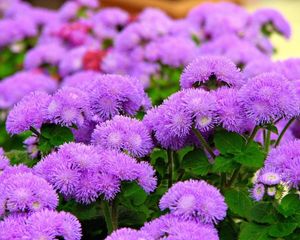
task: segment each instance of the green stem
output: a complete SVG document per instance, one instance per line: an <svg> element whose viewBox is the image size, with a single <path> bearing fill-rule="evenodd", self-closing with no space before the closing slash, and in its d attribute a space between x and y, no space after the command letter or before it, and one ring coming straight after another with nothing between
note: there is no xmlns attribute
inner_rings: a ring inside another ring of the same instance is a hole
<svg viewBox="0 0 300 240"><path fill-rule="evenodd" d="M105 220L107 227L108 234L112 233L114 229L113 225L112 218L110 210L110 207L108 201L104 200L102 200L102 208Z"/></svg>
<svg viewBox="0 0 300 240"><path fill-rule="evenodd" d="M268 153L270 148L271 138L270 140L271 136L271 131L269 130L267 130L266 138L265 143L265 150L268 155Z"/></svg>
<svg viewBox="0 0 300 240"><path fill-rule="evenodd" d="M112 218L112 222L113 230L119 229L118 228L118 202L116 198L112 203L112 212L111 214Z"/></svg>
<svg viewBox="0 0 300 240"><path fill-rule="evenodd" d="M194 133L204 148L210 155L213 158L211 159L215 159L216 156L211 148L202 135L197 129L194 128L192 129Z"/></svg>
<svg viewBox="0 0 300 240"><path fill-rule="evenodd" d="M276 147L281 143L279 142L283 139L282 138L287 130L290 126L295 120L297 118L293 118L291 119L290 119L284 128L281 132L275 144L275 148Z"/></svg>
<svg viewBox="0 0 300 240"><path fill-rule="evenodd" d="M254 139L257 133L260 128L260 126L255 126L255 127L252 132L247 141L246 146L247 148L249 145Z"/></svg>
<svg viewBox="0 0 300 240"><path fill-rule="evenodd" d="M38 130L35 129L35 128L31 126L30 129L31 132L34 133L38 138L40 136L40 132L39 134Z"/></svg>
<svg viewBox="0 0 300 240"><path fill-rule="evenodd" d="M174 156L174 152L172 150L168 149L167 151L168 159L168 187L170 188L172 186L173 182L173 170Z"/></svg>
<svg viewBox="0 0 300 240"><path fill-rule="evenodd" d="M221 173L221 191L222 193L227 183L226 182L226 173Z"/></svg>
<svg viewBox="0 0 300 240"><path fill-rule="evenodd" d="M242 166L240 165L239 167L235 169L232 176L229 181L228 186L229 187L233 185L231 184L235 184L234 183L237 178L239 174L239 172Z"/></svg>

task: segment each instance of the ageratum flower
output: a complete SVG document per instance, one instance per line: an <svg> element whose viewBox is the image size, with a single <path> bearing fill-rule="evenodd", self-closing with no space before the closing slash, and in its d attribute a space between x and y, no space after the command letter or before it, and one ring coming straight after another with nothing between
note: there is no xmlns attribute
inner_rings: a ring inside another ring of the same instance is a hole
<svg viewBox="0 0 300 240"><path fill-rule="evenodd" d="M258 183L257 185L256 183L251 191L251 195L252 197L255 201L259 201L262 200L263 196L264 198L265 190L265 186L262 184Z"/></svg>
<svg viewBox="0 0 300 240"><path fill-rule="evenodd" d="M208 40L216 38L221 36L225 34L234 34L238 35L244 31L249 19L249 15L245 9L235 4L229 3L206 3L196 7L190 11L187 18L191 23L198 27L199 31L203 31L203 40Z"/></svg>
<svg viewBox="0 0 300 240"><path fill-rule="evenodd" d="M5 206L5 210L10 213L29 212L34 212L39 211L43 209L55 209L58 204L58 196L50 184L44 179L40 177L36 176L31 173L25 173L21 174L10 174L8 178L4 179L1 183L0 187L2 195L0 199L0 205ZM4 212L2 210L1 215L3 216Z"/></svg>
<svg viewBox="0 0 300 240"><path fill-rule="evenodd" d="M146 58L150 61L158 61L163 64L176 68L186 66L196 55L196 44L190 39L185 37L175 36L166 36L156 41L151 43L146 46L145 50L145 54Z"/></svg>
<svg viewBox="0 0 300 240"><path fill-rule="evenodd" d="M32 69L37 68L43 65L44 64L48 64L52 66L56 66L65 54L65 50L66 51L62 46L57 43L51 43L45 44L47 43L36 46L35 48L34 48L28 51L25 57L24 64L25 69Z"/></svg>
<svg viewBox="0 0 300 240"><path fill-rule="evenodd" d="M25 238L32 239L53 239L62 238L68 240L80 240L82 236L81 225L77 218L71 214L66 212L59 212L47 210L42 210L44 211L37 212L29 216L25 221L26 231Z"/></svg>
<svg viewBox="0 0 300 240"><path fill-rule="evenodd" d="M129 21L129 14L125 11L121 9L112 7L108 8L105 8L101 10L93 16L92 15L91 21L93 26L93 30L95 33L97 38L101 40L114 39L122 29L126 26Z"/></svg>
<svg viewBox="0 0 300 240"><path fill-rule="evenodd" d="M291 187L298 188L300 181L300 153L299 146L300 148L300 143L299 139L294 141L290 141L283 144L276 148L271 150L265 162L265 167L267 174L269 170L272 174L272 179L276 179L275 178L274 174L278 174L280 179ZM262 171L261 178L262 178L264 171ZM278 176L277 175L276 182L277 182ZM268 183L270 180L268 178Z"/></svg>
<svg viewBox="0 0 300 240"><path fill-rule="evenodd" d="M181 76L180 82L181 88L203 87L207 89L214 89L224 85L227 86L241 86L243 83L242 78L239 71L233 62L226 58L221 56L204 56L196 59L189 64L186 68Z"/></svg>
<svg viewBox="0 0 300 240"><path fill-rule="evenodd" d="M23 97L31 92L40 90L41 91L45 91L51 93L55 91L57 87L57 83L51 78L43 74L38 72L28 71L22 71L4 79L0 83L0 93L1 91L0 100L0 109L10 108L11 107L22 99Z"/></svg>
<svg viewBox="0 0 300 240"><path fill-rule="evenodd" d="M144 232L148 233L154 239L164 239L165 236L168 236L167 239L175 239L182 240L186 239L195 240L207 240L205 239L214 240L219 240L218 234L215 228L211 225L200 224L193 221L186 221L175 217L171 215L167 214L151 221L151 222L145 224L141 229Z"/></svg>
<svg viewBox="0 0 300 240"><path fill-rule="evenodd" d="M9 166L10 166L10 162L8 158L3 154L5 153L1 151L3 151L1 147L0 150L0 173L1 175L3 171Z"/></svg>
<svg viewBox="0 0 300 240"><path fill-rule="evenodd" d="M299 68L300 63L300 59L298 58L292 58L285 60L281 61L277 61L275 64L275 68L279 70L281 74L282 74L288 79L292 81L299 80L300 78L300 66Z"/></svg>
<svg viewBox="0 0 300 240"><path fill-rule="evenodd" d="M249 129L253 128L251 122L247 119L246 114L243 108L240 100L238 97L238 92L239 90L231 88L219 88L215 93L217 100L216 109L217 115L217 119L220 125L226 130L235 132L242 133Z"/></svg>
<svg viewBox="0 0 300 240"><path fill-rule="evenodd" d="M168 148L176 150L183 147L191 134L191 131L193 126L199 130L205 132L211 129L216 121L215 117L216 101L212 93L207 92L201 89L186 89L172 95L167 99L160 106L149 111L147 113L143 120L148 127L154 132L154 135L160 145L164 148Z"/></svg>
<svg viewBox="0 0 300 240"><path fill-rule="evenodd" d="M287 38L290 38L291 34L291 28L287 20L277 11L273 9L260 9L255 12L254 12L252 16L253 21L252 19L254 25L258 25L263 32L263 33L270 34L273 32L277 32Z"/></svg>
<svg viewBox="0 0 300 240"><path fill-rule="evenodd" d="M75 73L64 78L62 84L63 87L71 87L80 88L80 89L85 91L92 90L91 86L90 86L94 79L97 77L98 73L93 71L82 71Z"/></svg>
<svg viewBox="0 0 300 240"><path fill-rule="evenodd" d="M62 125L69 126L75 125L79 127L83 125L84 119L88 117L89 112L88 111L89 107L88 102L88 98L87 93L77 88L68 87L64 87L56 92L52 97L47 108L47 119L54 123Z"/></svg>
<svg viewBox="0 0 300 240"><path fill-rule="evenodd" d="M105 149L113 149L128 152L131 156L142 157L150 153L153 149L153 145L151 137L150 132L146 126L141 122L137 120L128 117L120 116L116 116L111 120L103 123L97 126L93 133L92 138L92 142L97 145Z"/></svg>
<svg viewBox="0 0 300 240"><path fill-rule="evenodd" d="M171 214L185 220L192 220L203 223L210 223L208 224L216 223L224 219L226 215L227 206L224 200L224 198L219 191L219 190L203 181L193 180L187 180L189 181L179 182L173 185L163 196L160 201L159 206L161 210L169 209Z"/></svg>
<svg viewBox="0 0 300 240"><path fill-rule="evenodd" d="M283 76L279 74L275 73L264 73L266 74L261 74L251 79L241 88L240 92L240 97L242 104L245 109L248 118L254 121L258 124L264 123L268 123L274 121L279 118L284 117L288 118L299 115L299 111L298 98L294 89L291 83Z"/></svg>
<svg viewBox="0 0 300 240"><path fill-rule="evenodd" d="M63 144L57 152L52 153L43 159L35 166L34 171L39 175L43 177L49 182L62 194L67 198L73 198L77 201L83 203L89 203L95 201L103 193L106 199L112 199L120 190L121 181L137 181L140 186L144 188L145 191L150 192L154 190L156 186L156 180L153 168L148 164L143 162L139 163L134 159L125 154L107 150L97 149L95 147L77 143Z"/></svg>
<svg viewBox="0 0 300 240"><path fill-rule="evenodd" d="M92 121L88 120L85 120L81 126L77 127L77 129L73 128L71 130L74 136L76 142L79 142L88 144L90 143L92 138L92 134L96 126L96 123Z"/></svg>
<svg viewBox="0 0 300 240"><path fill-rule="evenodd" d="M136 239L143 240L152 240L154 239L147 234L147 233L133 229L127 228L122 228L115 231L104 240L120 240L124 239L129 240L138 240Z"/></svg>
<svg viewBox="0 0 300 240"><path fill-rule="evenodd" d="M105 121L110 119L116 115L127 114L132 116L136 114L139 109L149 106L149 100L144 91L143 87L139 81L134 78L117 75L101 75L94 81L93 85L94 89L89 93L90 109L93 119L99 122Z"/></svg>
<svg viewBox="0 0 300 240"><path fill-rule="evenodd" d="M243 70L243 73L247 79L252 78L263 73L277 71L274 63L267 59L261 59L253 61L252 61L248 64L247 64Z"/></svg>
<svg viewBox="0 0 300 240"><path fill-rule="evenodd" d="M1 240L11 240L24 239L24 236L26 236L26 223L25 225L26 218L22 216L11 215L0 221L0 232Z"/></svg>
<svg viewBox="0 0 300 240"><path fill-rule="evenodd" d="M17 103L9 113L6 122L6 127L7 131L11 134L18 134L25 131L30 129L30 126L39 129L46 119L46 110L48 106L50 100L50 96L45 92L37 91L25 96L19 103Z"/></svg>

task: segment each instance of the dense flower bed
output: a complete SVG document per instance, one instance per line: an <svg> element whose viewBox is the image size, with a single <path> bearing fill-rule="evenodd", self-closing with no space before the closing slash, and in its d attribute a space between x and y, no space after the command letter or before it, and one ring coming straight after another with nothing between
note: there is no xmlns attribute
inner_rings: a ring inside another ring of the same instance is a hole
<svg viewBox="0 0 300 240"><path fill-rule="evenodd" d="M261 240L282 239L295 240L300 238L300 201L299 196L300 174L300 123L298 119L300 112L300 59L273 61L272 56L277 50L270 40L275 33L289 39L291 33L290 25L281 14L271 9L261 9L251 14L241 7L230 3L205 3L191 10L184 19L173 19L160 10L149 8L135 17L118 8L101 8L96 0L84 0L68 1L57 11L33 7L22 1L3 0L0 4L0 11L3 17L0 23L0 147L0 240L25 239L58 239L157 240L161 239L178 240Z"/></svg>

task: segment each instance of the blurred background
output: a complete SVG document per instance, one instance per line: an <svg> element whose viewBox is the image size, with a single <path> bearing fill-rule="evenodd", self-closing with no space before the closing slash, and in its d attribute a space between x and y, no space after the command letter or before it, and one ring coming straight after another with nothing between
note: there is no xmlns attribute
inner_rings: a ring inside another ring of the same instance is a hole
<svg viewBox="0 0 300 240"><path fill-rule="evenodd" d="M286 40L276 35L273 40L274 44L278 47L279 51L274 55L274 59L285 59L291 57L300 57L300 51L300 0L233 0L231 1L245 6L250 12L260 8L269 7L279 10L289 21L292 27L293 34L290 40ZM101 0L101 4L103 7L112 6L120 7L128 11L132 14L137 14L146 7L156 7L162 9L175 18L179 18L185 16L190 9L195 6L204 2L200 0ZM34 5L55 9L60 7L64 1L62 0L27 0ZM218 2L218 0L214 0L213 2Z"/></svg>

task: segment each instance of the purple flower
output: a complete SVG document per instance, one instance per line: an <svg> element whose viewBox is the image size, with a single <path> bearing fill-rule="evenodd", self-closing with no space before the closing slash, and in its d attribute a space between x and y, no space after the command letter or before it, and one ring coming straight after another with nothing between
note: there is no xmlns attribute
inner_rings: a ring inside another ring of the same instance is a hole
<svg viewBox="0 0 300 240"><path fill-rule="evenodd" d="M265 188L263 184L255 184L252 190L251 189L251 194L252 198L256 201L258 201L262 200L262 199L264 196L265 192Z"/></svg>
<svg viewBox="0 0 300 240"><path fill-rule="evenodd" d="M299 68L300 63L300 59L298 58L291 58L283 61L279 61L274 64L275 66L273 67L279 70L281 74L282 74L288 79L293 81L298 80L300 79L300 66Z"/></svg>
<svg viewBox="0 0 300 240"><path fill-rule="evenodd" d="M218 87L223 85L230 86L240 86L244 83L238 69L236 67L234 63L224 57L218 56L203 56L205 57L200 57L196 59L188 65L181 76L180 82L181 88L204 87L210 89L210 88L214 89Z"/></svg>
<svg viewBox="0 0 300 240"><path fill-rule="evenodd" d="M184 37L172 36L167 36L149 44L148 45L145 50L146 59L147 57L151 61L158 61L165 65L167 65L176 68L185 66L195 57L196 53L196 46L194 42L190 39Z"/></svg>
<svg viewBox="0 0 300 240"><path fill-rule="evenodd" d="M129 20L129 14L125 11L119 8L109 7L111 8L105 8L101 10L93 16L91 20L93 25L93 30L95 33L98 39L102 40L109 39L114 39L118 34L127 24Z"/></svg>
<svg viewBox="0 0 300 240"><path fill-rule="evenodd" d="M25 222L26 218L21 216L12 215L7 217L4 220L0 221L0 232L1 240L13 240L24 239L24 236L26 236L26 226Z"/></svg>
<svg viewBox="0 0 300 240"><path fill-rule="evenodd" d="M266 73L257 76L251 79L241 88L240 92L240 97L242 104L245 109L248 118L254 121L258 124L264 123L268 123L274 121L279 118L284 117L290 118L299 114L298 98L294 89L291 83L285 78L281 75L276 73Z"/></svg>
<svg viewBox="0 0 300 240"><path fill-rule="evenodd" d="M267 59L259 59L261 60L252 61L248 64L247 64L243 70L243 73L247 79L250 78L252 78L263 73L276 71L275 64L269 60Z"/></svg>
<svg viewBox="0 0 300 240"><path fill-rule="evenodd" d="M206 40L210 40L211 38L215 38L230 33L238 35L245 29L249 19L249 15L245 9L235 4L223 2L224 3L206 3L192 9L188 15L188 20L198 27L200 31L204 32L202 37Z"/></svg>
<svg viewBox="0 0 300 240"><path fill-rule="evenodd" d="M25 139L23 143L26 149L28 154L29 154L32 159L33 159L37 157L39 153L38 144L39 139L35 136L31 136L26 139Z"/></svg>
<svg viewBox="0 0 300 240"><path fill-rule="evenodd" d="M101 157L93 147L78 143L63 144L57 152L53 152L40 161L35 167L35 173L45 178L48 182L52 184L56 190L57 190L67 198L75 198L78 202L89 203L93 201L98 197L99 189L98 174L100 166L100 157ZM85 187L85 191L81 191L84 189Z"/></svg>
<svg viewBox="0 0 300 240"><path fill-rule="evenodd" d="M147 97L140 82L134 78L126 77L118 75L101 75L94 81L93 85L94 89L90 93L89 99L90 101L90 110L94 120L101 122L110 119L116 115L122 114L135 115L139 109L146 105L147 105L148 98Z"/></svg>
<svg viewBox="0 0 300 240"><path fill-rule="evenodd" d="M125 240L138 240L136 239L145 240L153 240L147 233L133 229L127 228L122 228L115 231L104 240Z"/></svg>
<svg viewBox="0 0 300 240"><path fill-rule="evenodd" d="M219 88L215 93L217 100L217 119L220 124L224 129L235 132L242 133L251 128L253 124L247 119L245 112L243 108L240 100L238 97L238 90L231 88Z"/></svg>
<svg viewBox="0 0 300 240"><path fill-rule="evenodd" d="M258 25L262 31L267 31L267 35L273 32L277 32L284 36L284 37L289 38L291 35L291 29L289 24L285 18L277 11L273 9L258 9L252 16L253 21L254 23L252 24Z"/></svg>
<svg viewBox="0 0 300 240"><path fill-rule="evenodd" d="M281 179L280 175L274 170L266 168L261 170L260 169L258 181L266 185L276 185L280 183Z"/></svg>
<svg viewBox="0 0 300 240"><path fill-rule="evenodd" d="M64 78L62 84L63 87L73 87L78 88L85 91L88 90L92 90L91 86L90 86L94 79L97 77L98 73L93 71L82 71L75 73Z"/></svg>
<svg viewBox="0 0 300 240"><path fill-rule="evenodd" d="M73 128L71 129L72 131L76 142L86 143L86 144L90 143L92 138L92 134L96 126L96 123L92 121L88 120L85 120L81 126L76 129Z"/></svg>
<svg viewBox="0 0 300 240"><path fill-rule="evenodd" d="M0 149L0 173L1 175L3 171L9 166L10 166L10 160L3 154L5 153L1 151L3 151L1 147Z"/></svg>
<svg viewBox="0 0 300 240"><path fill-rule="evenodd" d="M6 122L6 127L7 131L11 134L18 134L25 131L31 129L29 127L40 128L43 123L46 119L46 115L45 113L49 103L51 97L47 93L43 92L34 92L24 97L17 105L16 104L13 108L9 113Z"/></svg>
<svg viewBox="0 0 300 240"><path fill-rule="evenodd" d="M147 163L143 162L139 163L133 158L125 154L112 151L104 150L78 143L63 144L57 152L52 153L40 161L34 168L36 173L44 178L49 182L62 194L68 199L73 198L79 202L88 204L96 200L102 193L108 199L112 199L120 190L121 181L137 181L146 192L150 192L154 190L156 186L156 180L153 168Z"/></svg>
<svg viewBox="0 0 300 240"><path fill-rule="evenodd" d="M47 181L40 177L34 175L30 173L25 173L21 174L13 174L9 175L9 177L2 181L0 186L2 195L0 206L6 206L6 211L11 213L26 212L34 212L39 211L43 209L55 209L58 204L58 196L52 187ZM4 211L0 214L3 215Z"/></svg>
<svg viewBox="0 0 300 240"><path fill-rule="evenodd" d="M186 239L195 240L207 240L205 239L214 240L219 240L219 238L216 229L211 225L206 225L197 223L193 221L186 221L175 217L171 215L167 214L151 221L151 222L147 223L142 227L141 231L148 233L154 239L163 239L167 235L167 239L182 240Z"/></svg>
<svg viewBox="0 0 300 240"><path fill-rule="evenodd" d="M55 93L51 99L48 105L47 110L47 117L50 121L61 125L70 126L75 125L79 127L83 125L85 118L89 115L88 111L89 107L88 102L88 97L86 93L77 88L68 87L64 87Z"/></svg>
<svg viewBox="0 0 300 240"><path fill-rule="evenodd" d="M216 100L213 94L202 89L186 89L172 95L167 99L158 107L148 111L143 121L154 133L154 135L160 145L164 148L169 148L175 150L177 150L183 147L192 133L191 132L193 126L199 130L205 132L211 129L216 121Z"/></svg>
<svg viewBox="0 0 300 240"><path fill-rule="evenodd" d="M25 236L29 239L53 239L61 237L67 240L80 240L82 236L81 229L81 225L77 218L71 214L66 212L59 212L47 210L42 210L44 211L37 212L29 216L26 220L26 228L27 232Z"/></svg>
<svg viewBox="0 0 300 240"><path fill-rule="evenodd" d="M1 91L0 100L0 108L9 108L21 100L23 97L31 92L40 90L41 91L45 91L51 93L55 91L57 87L55 80L45 75L38 72L29 71L25 72L22 71L4 79L0 83L0 93Z"/></svg>
<svg viewBox="0 0 300 240"><path fill-rule="evenodd" d="M60 45L58 44L51 43L47 44L39 45L27 52L24 62L25 69L32 69L37 68L43 65L43 64L47 64L51 65L56 66L65 54L66 53L64 48Z"/></svg>
<svg viewBox="0 0 300 240"><path fill-rule="evenodd" d="M143 123L135 119L127 117L120 116L116 116L111 120L103 123L97 126L92 136L92 142L97 145L105 149L115 149L121 151L123 150L131 155L138 157L142 157L149 154L153 150L153 145L149 130Z"/></svg>
<svg viewBox="0 0 300 240"><path fill-rule="evenodd" d="M163 196L160 201L159 205L161 210L170 209L170 213L175 216L188 220L194 220L198 222L207 223L216 223L224 219L226 215L227 206L224 200L224 198L219 191L219 190L203 181L191 180L183 182L179 182L173 185Z"/></svg>

